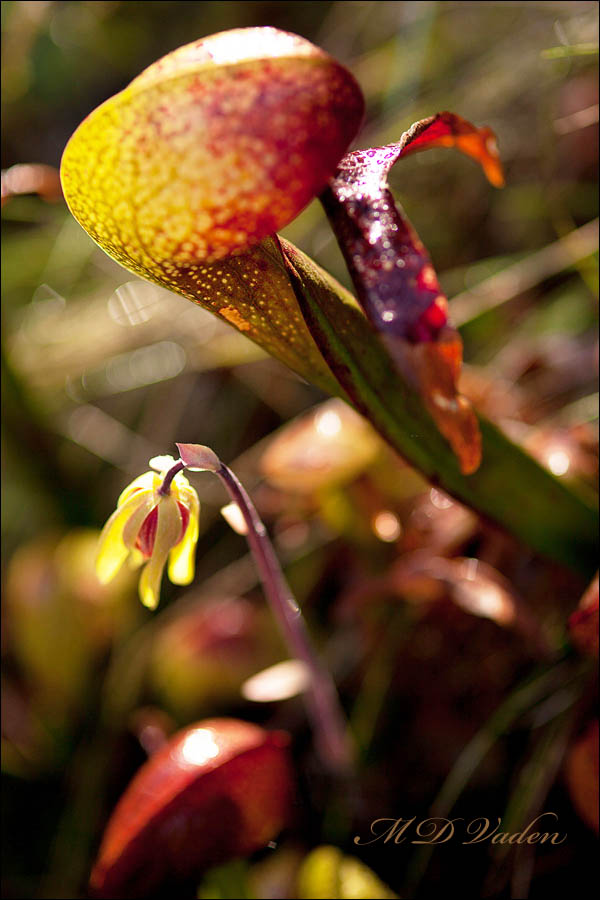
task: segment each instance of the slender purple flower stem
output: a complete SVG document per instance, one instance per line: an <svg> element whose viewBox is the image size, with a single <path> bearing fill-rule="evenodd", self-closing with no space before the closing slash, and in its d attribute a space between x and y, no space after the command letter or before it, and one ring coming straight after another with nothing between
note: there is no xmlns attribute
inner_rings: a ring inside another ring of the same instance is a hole
<svg viewBox="0 0 600 900"><path fill-rule="evenodd" d="M175 465L168 470L158 490L158 493L163 496L170 494L170 486L175 476L186 467L183 461L179 460Z"/></svg>
<svg viewBox="0 0 600 900"><path fill-rule="evenodd" d="M252 501L237 477L224 463L215 471L241 512L248 530L246 536L270 605L293 655L306 665L310 674L310 682L306 694L306 701L315 732L315 743L325 764L336 774L347 775L351 769L354 755L345 717L340 705L336 688L330 674L320 661L312 645L301 611L290 590L262 521Z"/></svg>

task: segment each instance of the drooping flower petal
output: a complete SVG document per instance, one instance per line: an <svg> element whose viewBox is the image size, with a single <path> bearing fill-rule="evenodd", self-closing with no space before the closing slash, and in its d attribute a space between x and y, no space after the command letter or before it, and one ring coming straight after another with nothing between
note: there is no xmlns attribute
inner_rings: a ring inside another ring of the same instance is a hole
<svg viewBox="0 0 600 900"><path fill-rule="evenodd" d="M117 506L121 506L132 494L141 490L151 490L157 488L160 482L159 477L155 472L147 472L138 477L125 488L120 495L117 502Z"/></svg>
<svg viewBox="0 0 600 900"><path fill-rule="evenodd" d="M147 607L154 608L158 605L161 578L169 555L173 550L169 568L171 579L176 584L190 584L194 575L194 551L198 536L199 502L196 492L182 473L178 472L165 490L161 489L166 473L176 464L173 458L167 455L153 458L149 463L160 471L149 471L138 477L124 489L119 498L117 509L107 522L101 536L97 565L99 578L104 581L110 580L126 559L133 570L146 563L141 576L139 587L140 598Z"/></svg>
<svg viewBox="0 0 600 900"><path fill-rule="evenodd" d="M158 506L158 521L152 556L142 573L139 586L139 595L143 604L151 609L155 609L158 603L161 579L169 552L179 538L181 532L182 518L176 500L171 494L162 498Z"/></svg>
<svg viewBox="0 0 600 900"><path fill-rule="evenodd" d="M191 492L196 495L195 491L191 486L187 478L183 473L179 472L174 479L172 485L175 490L176 494L185 495Z"/></svg>
<svg viewBox="0 0 600 900"><path fill-rule="evenodd" d="M200 505L196 492L191 488L180 493L189 511L189 521L182 540L170 551L169 558L168 577L174 584L183 585L190 584L194 577L195 569L195 549L199 532L199 517Z"/></svg>
<svg viewBox="0 0 600 900"><path fill-rule="evenodd" d="M110 581L120 568L129 553L129 549L123 541L123 531L129 519L146 501L147 493L136 492L133 496L129 496L113 513L106 523L100 535L98 552L96 560L96 570L98 578L103 584Z"/></svg>
<svg viewBox="0 0 600 900"><path fill-rule="evenodd" d="M144 492L144 496L140 503L140 505L131 516L124 526L122 536L123 542L127 548L131 550L135 548L137 538L140 530L147 517L155 507L158 502L153 492Z"/></svg>
<svg viewBox="0 0 600 900"><path fill-rule="evenodd" d="M198 496L194 488L191 487L185 476L178 475L174 481L172 487L173 496L184 506L191 510L196 508L195 504L199 506ZM188 524L186 519L184 524Z"/></svg>

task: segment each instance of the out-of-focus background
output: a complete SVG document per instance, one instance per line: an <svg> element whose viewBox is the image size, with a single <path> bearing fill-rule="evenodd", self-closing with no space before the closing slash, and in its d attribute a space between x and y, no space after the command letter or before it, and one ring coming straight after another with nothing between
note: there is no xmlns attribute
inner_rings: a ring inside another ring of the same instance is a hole
<svg viewBox="0 0 600 900"><path fill-rule="evenodd" d="M142 759L149 728L170 730L207 715L233 715L293 732L305 803L278 853L248 861L245 874L256 896L294 896L293 878L304 853L320 842L335 842L357 856L347 834L331 825L304 769L308 738L299 700L254 704L239 692L246 678L283 657L242 541L218 515L226 498L206 474L193 478L203 503L196 582L184 591L164 582L162 608L154 616L141 608L128 573L104 589L93 578L94 542L120 491L156 454L173 453L175 440L208 444L235 469L255 495L317 640L332 667L363 753L353 826L365 834L374 817L426 816L461 751L502 703L510 703L520 680L548 665L566 640L566 623L586 586L579 576L538 558L426 483L387 449L362 421L290 373L239 334L184 299L133 277L106 256L70 217L48 169L38 194L11 197L2 209L3 510L3 639L4 897L80 897L108 814ZM465 341L464 389L477 406L558 475L591 497L597 490L598 4L589 2L146 2L45 0L2 3L3 170L26 162L58 167L63 146L83 117L161 55L193 39L233 27L269 25L300 33L351 68L367 96L367 119L357 147L394 141L413 121L445 109L495 130L506 172L506 188L494 191L472 160L440 149L403 160L392 173L393 189L429 250ZM545 698L548 708L514 720L509 736L495 739L457 790L455 815L494 817L534 809L557 811L567 843L507 860L487 847L453 848L428 860L398 847L376 847L361 856L395 890L425 896L451 881L468 896L540 896L574 886L593 860L593 814L574 798L594 789L568 753L587 732L589 681L572 669ZM349 287L341 256L319 203L313 202L284 234Z"/></svg>

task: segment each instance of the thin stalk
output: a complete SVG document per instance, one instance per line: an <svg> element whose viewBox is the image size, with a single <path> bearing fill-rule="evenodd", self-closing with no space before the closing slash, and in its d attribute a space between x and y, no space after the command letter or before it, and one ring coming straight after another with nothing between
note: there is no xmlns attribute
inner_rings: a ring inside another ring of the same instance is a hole
<svg viewBox="0 0 600 900"><path fill-rule="evenodd" d="M247 527L247 540L255 561L266 595L292 654L306 665L310 674L310 681L305 696L315 735L315 743L323 761L333 773L346 776L351 768L354 754L347 729L347 725L332 678L319 659L310 639L301 611L290 590L262 521L252 501L237 477L224 463L216 472L232 500L239 507Z"/></svg>
<svg viewBox="0 0 600 900"><path fill-rule="evenodd" d="M158 494L164 496L170 494L170 486L175 476L186 467L183 461L179 460L173 467L167 471L162 483L158 489Z"/></svg>

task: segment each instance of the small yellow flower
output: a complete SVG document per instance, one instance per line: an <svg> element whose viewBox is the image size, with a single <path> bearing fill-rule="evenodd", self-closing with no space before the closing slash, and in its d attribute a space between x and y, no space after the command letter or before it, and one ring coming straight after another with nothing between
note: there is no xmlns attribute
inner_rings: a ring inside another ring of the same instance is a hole
<svg viewBox="0 0 600 900"><path fill-rule="evenodd" d="M155 471L149 471L135 479L120 495L116 509L105 524L100 537L96 565L97 576L104 584L112 579L128 557L134 567L147 561L140 578L139 593L142 603L152 609L157 607L163 570L169 557L168 576L174 584L185 585L190 583L194 576L194 554L199 531L199 502L197 494L183 474L177 472L165 493L159 492L166 474L176 463L170 455L152 458L149 464Z"/></svg>

